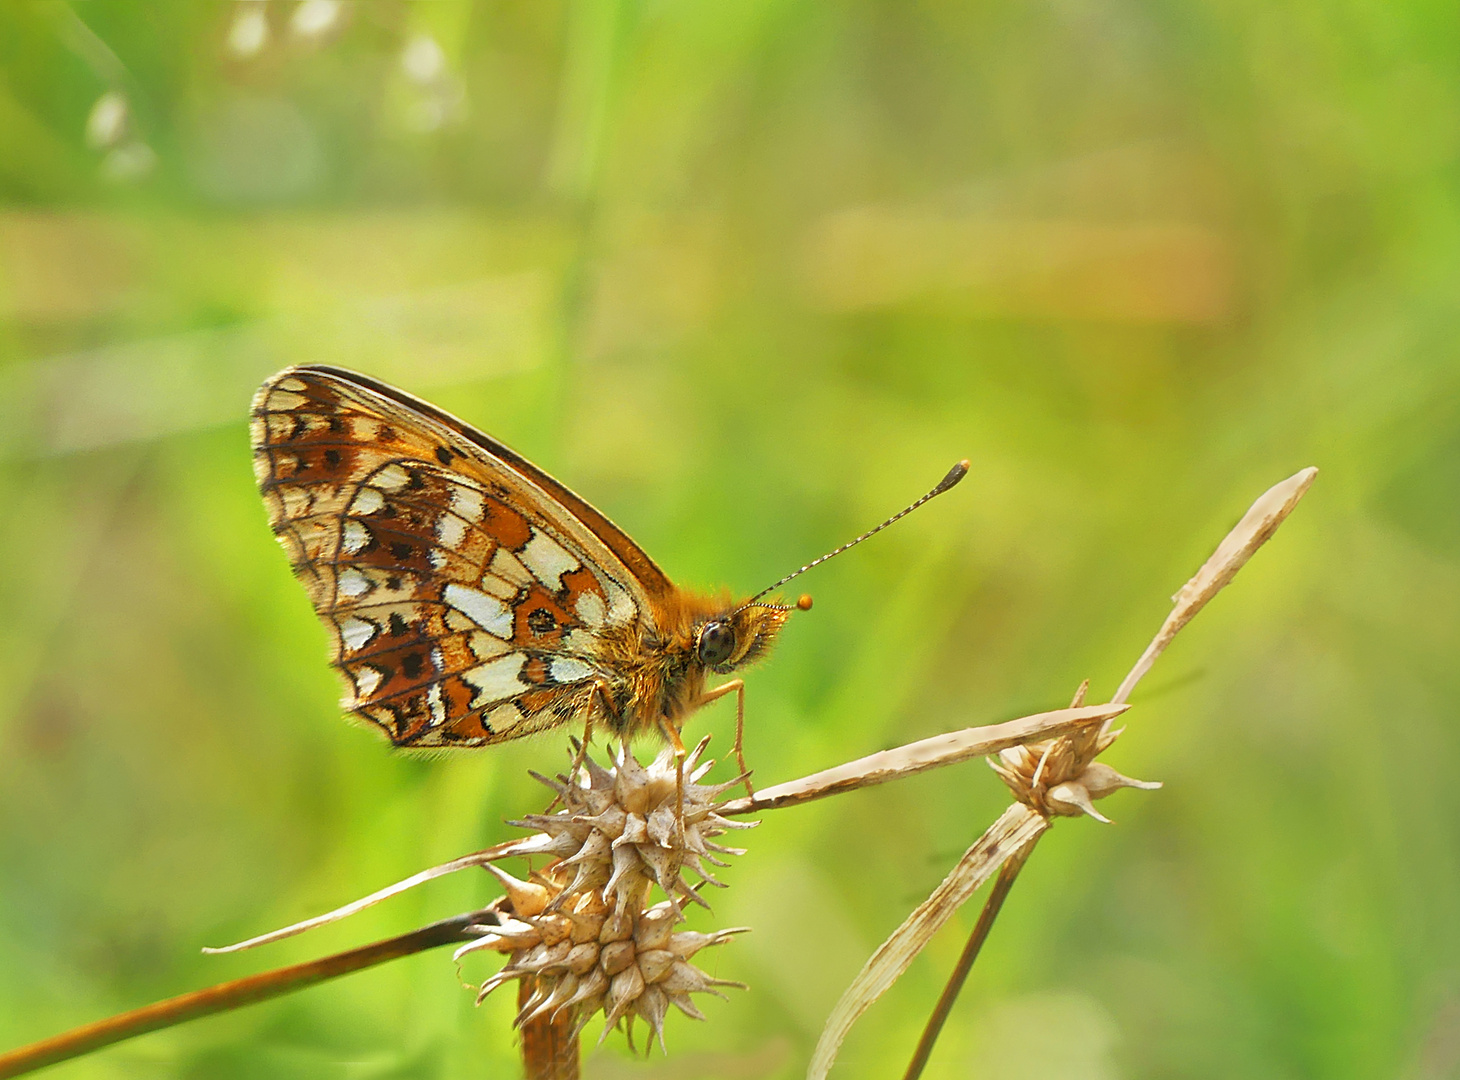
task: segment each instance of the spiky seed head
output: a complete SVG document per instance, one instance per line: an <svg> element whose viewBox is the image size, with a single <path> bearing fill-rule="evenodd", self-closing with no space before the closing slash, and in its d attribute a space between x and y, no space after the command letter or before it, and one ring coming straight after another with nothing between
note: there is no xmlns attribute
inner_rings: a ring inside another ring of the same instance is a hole
<svg viewBox="0 0 1460 1080"><path fill-rule="evenodd" d="M509 954L507 965L479 986L478 1002L507 981L523 980L532 985L515 1023L570 1014L575 1036L599 1011L606 1015L604 1033L640 1017L663 1047L663 1024L670 1004L694 1019L704 1019L689 997L700 992L719 995L718 987L742 985L713 979L688 961L703 947L722 943L744 927L706 933L673 929L684 920L684 901L708 907L697 890L706 883L716 884L701 861L727 865L707 853L742 854L743 850L710 843L713 837L751 823L726 820L716 813L722 795L735 784L699 784L711 762L700 763L706 739L684 761L683 807L680 811L676 762L668 747L645 767L622 745L612 752L609 768L586 758L574 777L537 778L553 790L563 805L557 813L532 815L514 824L537 830L528 847L555 859L525 882L491 865L506 894L493 905L502 922L473 928L481 936L456 950L456 960L481 949ZM686 867L702 879L693 887L682 878ZM664 899L649 903L656 888Z"/></svg>

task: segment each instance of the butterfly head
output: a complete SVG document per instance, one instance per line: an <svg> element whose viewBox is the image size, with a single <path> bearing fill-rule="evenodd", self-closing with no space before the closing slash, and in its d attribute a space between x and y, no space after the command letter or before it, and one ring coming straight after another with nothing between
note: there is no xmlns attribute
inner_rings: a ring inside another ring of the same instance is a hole
<svg viewBox="0 0 1460 1080"><path fill-rule="evenodd" d="M720 674L728 673L757 660L768 650L792 611L809 610L812 604L811 597L803 594L794 606L774 604L750 603L705 621L698 627L695 644L696 659L707 669Z"/></svg>

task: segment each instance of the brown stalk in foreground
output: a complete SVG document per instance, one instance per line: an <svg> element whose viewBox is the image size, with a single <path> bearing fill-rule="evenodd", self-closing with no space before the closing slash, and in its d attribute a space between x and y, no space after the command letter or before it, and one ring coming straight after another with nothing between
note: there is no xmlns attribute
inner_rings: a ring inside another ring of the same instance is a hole
<svg viewBox="0 0 1460 1080"><path fill-rule="evenodd" d="M422 951L466 940L466 926L495 916L489 911L478 911L442 920L408 933L316 960L230 981L107 1018L0 1055L0 1079L19 1076L152 1031L278 997L344 975Z"/></svg>

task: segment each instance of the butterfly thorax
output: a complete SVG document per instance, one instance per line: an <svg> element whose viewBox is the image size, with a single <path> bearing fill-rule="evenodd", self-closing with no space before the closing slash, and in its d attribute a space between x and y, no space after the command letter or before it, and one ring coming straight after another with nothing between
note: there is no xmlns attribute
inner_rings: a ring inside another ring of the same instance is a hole
<svg viewBox="0 0 1460 1080"><path fill-rule="evenodd" d="M658 731L664 722L678 729L686 717L703 703L707 676L711 673L728 674L764 656L788 614L782 610L757 606L739 609L726 594L710 597L680 591L659 607L653 620L601 636L602 648L599 658L610 688L604 721L616 734L627 735ZM704 636L708 627L724 635L718 652L710 650Z"/></svg>

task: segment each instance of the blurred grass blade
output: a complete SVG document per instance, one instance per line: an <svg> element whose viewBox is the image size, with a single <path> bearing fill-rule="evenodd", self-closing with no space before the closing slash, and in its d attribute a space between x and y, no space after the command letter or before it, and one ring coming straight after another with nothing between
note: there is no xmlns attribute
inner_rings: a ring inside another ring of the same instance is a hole
<svg viewBox="0 0 1460 1080"><path fill-rule="evenodd" d="M858 1017L895 983L930 939L971 895L1012 856L1044 832L1050 823L1022 804L1015 803L972 845L942 883L872 955L832 1011L813 1054L807 1073L808 1080L822 1080L829 1074L841 1044Z"/></svg>

